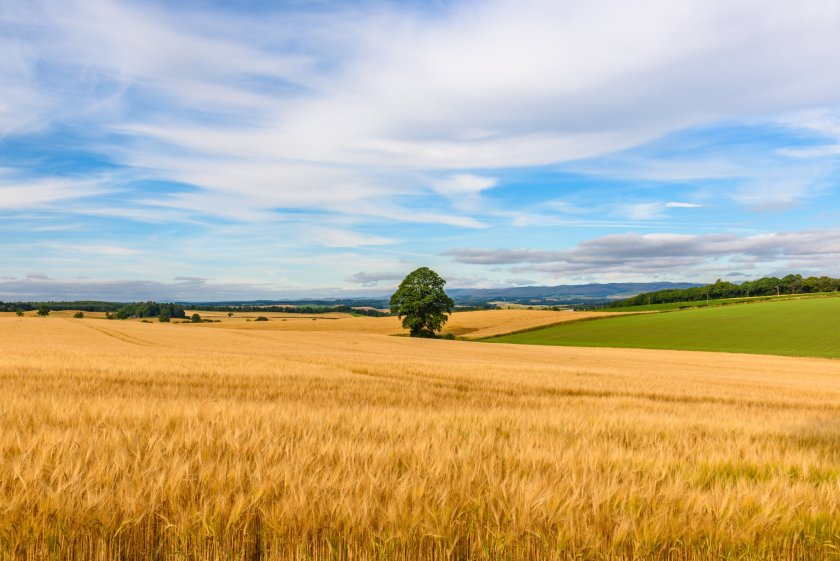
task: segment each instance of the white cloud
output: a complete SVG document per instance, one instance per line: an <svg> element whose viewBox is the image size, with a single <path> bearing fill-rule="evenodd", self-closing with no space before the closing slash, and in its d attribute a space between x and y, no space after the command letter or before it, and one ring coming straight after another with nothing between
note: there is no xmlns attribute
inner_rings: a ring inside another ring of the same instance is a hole
<svg viewBox="0 0 840 561"><path fill-rule="evenodd" d="M664 216L665 205L663 203L655 202L649 202L645 203L636 203L624 206L623 206L619 212L634 220L646 220L658 218Z"/></svg>
<svg viewBox="0 0 840 561"><path fill-rule="evenodd" d="M366 234L345 229L321 227L309 227L303 234L304 239L308 239L312 243L326 247L339 248L352 248L366 246L386 245L395 243L395 240L385 237Z"/></svg>
<svg viewBox="0 0 840 561"><path fill-rule="evenodd" d="M89 143L79 149L99 154L126 169L119 177L46 177L0 169L0 210L18 213L37 209L169 224L201 225L205 239L183 237L167 242L180 259L177 273L213 269L199 257L218 249L244 275L281 284L270 272L290 262L309 267L322 256L298 262L289 247L327 247L339 279L358 271L394 271L399 264L377 259L362 263L357 252L334 256L336 247L400 252L386 245L407 240L393 230L370 226L396 222L482 229L512 219L516 225L609 228L669 228L652 220L688 215L693 207L711 209L720 199L754 208L787 208L829 190L836 164L813 160L833 156L840 142L838 112L812 108L840 106L840 10L832 0L814 0L805 7L780 1L640 1L503 0L450 2L431 16L412 3L319 4L316 9L288 8L257 16L174 4L115 0L37 0L3 2L0 18L0 134L13 139L38 131L72 129ZM801 160L797 167L710 150L703 157L633 158L631 151L616 154L612 168L585 158L615 153L685 128L752 117L825 139L825 146L785 149L769 156ZM637 179L632 195L584 197L542 185L521 202L507 182L509 168L560 163L568 164L559 170ZM604 259L606 274L702 265L669 251L664 239L639 237L630 240L668 257L660 261L655 252L624 265ZM598 266L572 250L545 261L519 263L547 274L597 274ZM167 268L147 254L120 253L135 246L116 240L107 243L79 242L74 245L136 262L126 275ZM645 195L646 181L681 182L680 190ZM767 261L746 251L733 250L746 271ZM688 182L734 179L739 181L686 192ZM30 266L25 257L14 256L18 275ZM597 220L571 220L559 215L595 215ZM135 251L146 251L158 241L149 237ZM541 196L561 198L534 209ZM439 230L423 238L441 244ZM724 241L701 238L721 249ZM164 183L145 190L142 183ZM731 259L722 254L701 259Z"/></svg>
<svg viewBox="0 0 840 561"><path fill-rule="evenodd" d="M77 253L92 255L112 257L132 257L146 253L145 251L127 247L115 245L101 244L55 244L51 247L69 255Z"/></svg>
<svg viewBox="0 0 840 561"><path fill-rule="evenodd" d="M675 202L671 201L673 202L668 202L663 205L667 208L699 208L703 206L703 205L695 203L679 202Z"/></svg>
<svg viewBox="0 0 840 561"><path fill-rule="evenodd" d="M497 179L491 177L487 177L471 174L453 174L444 179L432 183L431 187L434 191L450 200L456 208L464 209L468 210L477 208L481 201L480 197L481 193L495 187L498 183Z"/></svg>
<svg viewBox="0 0 840 561"><path fill-rule="evenodd" d="M700 278L723 274L734 269L751 270L761 274L779 270L805 270L836 274L840 269L840 229L826 229L794 232L785 232L740 236L733 234L616 234L585 241L570 250L560 251L521 249L496 249L490 250L470 248L453 249L446 253L460 263L478 265L518 265L512 271L550 274L568 278L587 276L608 277L612 275L626 278L665 273L685 278Z"/></svg>
<svg viewBox="0 0 840 561"><path fill-rule="evenodd" d="M25 42L2 33L5 61L0 68L0 130L10 131L81 119L116 130L135 140L121 160L153 177L188 183L214 195L181 198L198 212L270 211L279 206L327 208L336 213L353 213L358 206L394 205L391 197L425 192L414 171L538 165L594 156L633 146L672 130L728 118L840 104L840 34L840 14L831 0L814 0L807 8L787 3L650 0L632 5L614 0L590 2L500 1L455 4L436 16L381 4L256 17L180 11L112 0L47 2L13 4L1 21L6 28L27 24L36 30ZM488 183L455 174L437 190L445 198L459 189L481 192ZM44 66L71 79L57 89L34 77ZM449 216L445 223L469 224L469 217ZM226 204L238 196L244 204ZM413 213L395 213L394 221ZM431 219L441 213L418 213Z"/></svg>
<svg viewBox="0 0 840 561"><path fill-rule="evenodd" d="M105 187L102 180L96 179L87 179L79 180L59 178L35 179L17 178L0 175L0 210L19 210L43 207L70 200L96 196L107 193L111 190Z"/></svg>
<svg viewBox="0 0 840 561"><path fill-rule="evenodd" d="M470 174L454 174L445 179L432 184L432 188L437 192L447 197L455 198L467 196L475 196L486 190L490 189L496 186L498 182L495 178L490 177L486 177Z"/></svg>
<svg viewBox="0 0 840 561"><path fill-rule="evenodd" d="M642 221L647 220L657 219L665 217L667 210L676 208L680 209L693 208L701 208L703 205L695 203L679 202L657 202L650 202L634 203L618 206L616 212L620 216L633 220L638 220Z"/></svg>
<svg viewBox="0 0 840 561"><path fill-rule="evenodd" d="M406 273L394 272L361 271L353 274L346 279L347 282L355 284L360 284L368 287L375 286L382 282L388 282L388 284L394 284L405 277Z"/></svg>
<svg viewBox="0 0 840 561"><path fill-rule="evenodd" d="M565 214L586 214L592 212L592 208L585 208L560 199L555 199L540 203L540 208L554 211Z"/></svg>

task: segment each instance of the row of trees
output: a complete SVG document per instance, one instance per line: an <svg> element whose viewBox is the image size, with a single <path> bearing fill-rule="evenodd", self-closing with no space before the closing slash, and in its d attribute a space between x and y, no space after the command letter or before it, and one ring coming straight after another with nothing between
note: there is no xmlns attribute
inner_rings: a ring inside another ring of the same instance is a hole
<svg viewBox="0 0 840 561"><path fill-rule="evenodd" d="M162 321L167 321L176 318L186 318L186 312L182 305L171 303L159 303L151 301L124 305L116 310L112 316L115 319L144 318L158 318Z"/></svg>
<svg viewBox="0 0 840 561"><path fill-rule="evenodd" d="M84 311L105 311L106 319L157 318L164 323L174 318L186 318L185 308L181 305L172 303L160 303L150 301L128 304L96 303L96 306L83 306L73 307L73 302L45 303L21 302L4 304L0 301L0 311L11 312L16 312L19 317L27 311L37 310L37 315L44 317L48 316L51 311L64 310L77 310L73 317L79 319L84 317Z"/></svg>
<svg viewBox="0 0 840 561"><path fill-rule="evenodd" d="M45 317L50 314L51 310L47 305L43 305L38 308L37 315L41 317ZM24 317L24 310L16 309L15 312L18 317ZM74 318L78 318L83 317L83 312L77 312L74 316Z"/></svg>
<svg viewBox="0 0 840 561"><path fill-rule="evenodd" d="M46 307L53 311L70 310L78 310L86 312L114 312L125 304L113 302L89 301L68 301L56 302L52 301L44 302L4 302L0 301L0 312L14 312L21 311L23 312L37 310L43 307Z"/></svg>
<svg viewBox="0 0 840 561"><path fill-rule="evenodd" d="M637 306L688 301L697 301L709 299L719 299L743 297L752 297L840 291L840 279L825 276L804 278L798 274L791 274L782 278L774 277L766 277L753 281L736 284L718 279L714 284L684 289L669 289L640 294L631 298L607 304L607 308L614 307Z"/></svg>

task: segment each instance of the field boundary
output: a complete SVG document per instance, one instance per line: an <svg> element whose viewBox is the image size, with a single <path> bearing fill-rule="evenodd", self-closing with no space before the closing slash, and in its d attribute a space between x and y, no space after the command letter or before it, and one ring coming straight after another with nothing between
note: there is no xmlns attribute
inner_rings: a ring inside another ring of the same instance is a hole
<svg viewBox="0 0 840 561"><path fill-rule="evenodd" d="M776 302L783 302L795 300L803 300L836 298L840 298L840 292L831 292L829 293L820 293L802 294L794 295L742 297L738 297L723 299L714 299L712 304L704 304L705 300L689 301L667 302L643 306L629 306L612 308L618 311L617 313L624 313L620 310L630 310L634 308L639 308L657 306L680 305L679 307L658 309L648 309L647 312L662 312L683 311L689 309L694 309L711 308L746 304L750 304ZM611 308L603 308L598 310L590 310L593 311L610 310Z"/></svg>
<svg viewBox="0 0 840 561"><path fill-rule="evenodd" d="M598 319L628 317L623 321L589 324L570 322L568 328L560 325L486 339L486 342L575 347L627 349L631 348L732 353L740 354L814 357L838 360L840 356L836 343L836 333L840 326L840 298L801 298L773 302L763 301L760 306L721 306L654 312L617 314Z"/></svg>
<svg viewBox="0 0 840 561"><path fill-rule="evenodd" d="M623 317L627 317L639 315L648 315L662 312L654 311L640 311L638 312L614 312L613 315L607 315L600 317L590 317L558 322L511 331L481 338L470 339L458 337L457 339L461 340L479 342L491 342L490 340L495 338L542 330L555 327L593 321L598 321L615 318Z"/></svg>

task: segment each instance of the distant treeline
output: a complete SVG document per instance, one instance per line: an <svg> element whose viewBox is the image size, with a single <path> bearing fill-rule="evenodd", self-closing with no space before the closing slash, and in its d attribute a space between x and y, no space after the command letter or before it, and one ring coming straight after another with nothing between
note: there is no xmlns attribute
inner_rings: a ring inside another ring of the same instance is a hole
<svg viewBox="0 0 840 561"><path fill-rule="evenodd" d="M86 312L105 312L108 319L149 318L154 317L177 318L185 318L186 314L183 305L171 303L159 303L151 301L129 304L113 302L87 301L66 301L58 302L50 301L48 302L12 302L8 303L0 302L0 312L32 311L45 308L51 311L74 310Z"/></svg>
<svg viewBox="0 0 840 561"><path fill-rule="evenodd" d="M782 278L774 277L766 277L753 281L736 284L727 281L717 280L714 284L684 289L669 289L640 294L631 298L606 304L605 308L625 307L711 299L720 299L744 297L753 297L840 291L840 279L825 276L804 278L798 274L791 274Z"/></svg>
<svg viewBox="0 0 840 561"><path fill-rule="evenodd" d="M90 312L114 312L124 306L124 303L93 301L65 301L59 302L49 301L47 302L0 302L0 311L5 312L28 311L36 310L44 306L54 311L69 310L76 310Z"/></svg>
<svg viewBox="0 0 840 561"><path fill-rule="evenodd" d="M190 308L199 311L222 312L249 312L254 313L271 312L295 314L305 314L348 313L376 317L386 316L391 314L375 309L359 309L344 305L314 306L281 306L277 305L261 306L254 306L248 305L234 306L200 305L190 306Z"/></svg>
<svg viewBox="0 0 840 561"><path fill-rule="evenodd" d="M0 312L33 311L45 307L52 311L75 310L86 312L106 312L110 319L148 318L164 316L174 319L186 317L186 308L199 311L224 312L273 312L299 314L347 313L375 317L389 316L390 313L371 308L357 308L342 304L338 305L311 305L293 306L271 305L264 306L254 305L187 305L171 303L158 303L153 301L132 303L93 301L4 302L0 301ZM496 309L494 304L456 306L456 312Z"/></svg>
<svg viewBox="0 0 840 561"><path fill-rule="evenodd" d="M187 308L200 310L209 307L217 309L228 308L234 311L252 308L256 310L276 306L282 307L331 308L338 306L345 306L353 308L365 308L384 309L388 307L388 298L359 299L350 298L348 299L304 299L291 301L273 300L258 300L238 301L234 300L224 301L204 301L182 302Z"/></svg>
<svg viewBox="0 0 840 561"><path fill-rule="evenodd" d="M477 304L461 305L459 304L454 307L454 312L461 312L480 311L501 309L496 304L484 303Z"/></svg>

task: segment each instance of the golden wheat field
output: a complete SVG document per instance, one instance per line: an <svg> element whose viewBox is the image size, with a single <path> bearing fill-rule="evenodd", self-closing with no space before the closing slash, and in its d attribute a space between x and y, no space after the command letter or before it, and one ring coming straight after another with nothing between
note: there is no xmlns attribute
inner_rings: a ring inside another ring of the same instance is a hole
<svg viewBox="0 0 840 561"><path fill-rule="evenodd" d="M838 559L840 544L840 362L830 360L666 351L562 348L414 339L342 329L313 331L276 328L282 321L185 325L91 319L1 317L0 324L0 551L3 559L271 560L292 559L673 559Z"/></svg>
<svg viewBox="0 0 840 561"><path fill-rule="evenodd" d="M199 312L203 318L216 320L223 324L216 326L222 328L235 327L243 329L298 331L338 331L400 335L406 333L397 317L375 317L355 316L343 313L319 314L266 313L258 312L235 313L233 317L228 317L227 312ZM442 331L463 339L478 339L562 323L578 321L610 316L619 314L608 312L585 312L538 310L493 310L485 311L457 312L452 315ZM248 323L259 316L266 316L270 322Z"/></svg>

